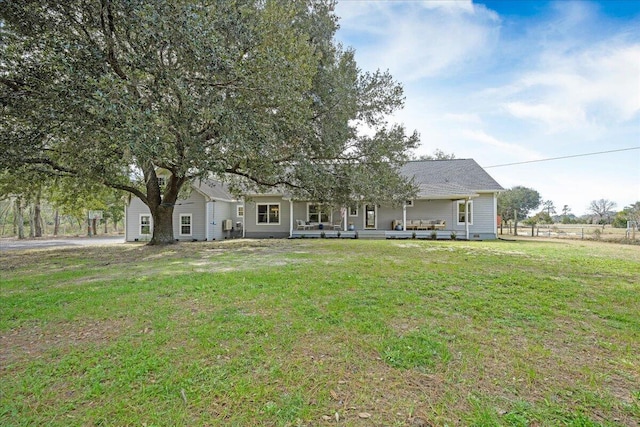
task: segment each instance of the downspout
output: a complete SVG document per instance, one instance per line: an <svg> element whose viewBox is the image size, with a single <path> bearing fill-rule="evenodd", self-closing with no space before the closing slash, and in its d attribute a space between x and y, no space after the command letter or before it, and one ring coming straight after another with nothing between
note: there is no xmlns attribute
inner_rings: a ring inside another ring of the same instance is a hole
<svg viewBox="0 0 640 427"><path fill-rule="evenodd" d="M246 234L246 223L245 219L247 215L247 208L246 199L243 197L241 198L242 202L243 209L242 224L242 238L245 238Z"/></svg>

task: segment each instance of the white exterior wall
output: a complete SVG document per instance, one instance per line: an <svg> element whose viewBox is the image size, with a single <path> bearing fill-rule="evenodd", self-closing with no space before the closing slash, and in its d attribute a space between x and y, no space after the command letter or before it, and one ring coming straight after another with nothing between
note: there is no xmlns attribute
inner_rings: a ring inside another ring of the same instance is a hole
<svg viewBox="0 0 640 427"><path fill-rule="evenodd" d="M173 214L173 224L174 238L178 240L206 240L205 218L206 206L204 196L196 191L192 191L191 195L186 199L181 199L177 201ZM146 235L140 235L140 214L150 214L148 207L138 198L132 198L132 199L126 210L126 231L125 233L127 241L146 241L151 239L152 234ZM181 235L180 218L180 214L191 214L191 235Z"/></svg>
<svg viewBox="0 0 640 427"><path fill-rule="evenodd" d="M496 233L496 227L497 215L495 201L496 196L493 192L486 194L481 194L480 197L473 199L473 224L470 228L470 238L473 238L473 234L480 234L480 238L488 238L485 234L492 234L493 238L497 238Z"/></svg>
<svg viewBox="0 0 640 427"><path fill-rule="evenodd" d="M145 241L151 239L151 234L147 236L140 236L140 214L151 214L148 208L138 197L132 198L126 209L125 228L126 228L125 235L127 241L137 241L135 240Z"/></svg>
<svg viewBox="0 0 640 427"><path fill-rule="evenodd" d="M288 237L290 230L290 201L278 196L252 196L250 201L245 202L245 237L254 238ZM279 220L279 224L257 224L257 204L264 204L262 203L276 204L280 204ZM298 213L294 210L294 219Z"/></svg>
<svg viewBox="0 0 640 427"><path fill-rule="evenodd" d="M230 210L231 210L230 203L221 201L217 201L212 203L213 207L212 218L209 220L213 223L209 226L212 227L212 238L216 240L224 240L228 233L229 232L223 231L223 224L224 220L231 219L233 220ZM235 227L235 221L234 224Z"/></svg>
<svg viewBox="0 0 640 427"><path fill-rule="evenodd" d="M414 206L408 206L406 209L407 220L415 219L426 220L446 220L446 229L450 229L453 223L455 216L455 211L452 215L450 208L451 204L451 200L414 200ZM399 212L400 216L402 213L401 208Z"/></svg>
<svg viewBox="0 0 640 427"><path fill-rule="evenodd" d="M206 202L204 196L196 191L192 191L190 197L185 200L178 200L174 209L173 217L174 233L174 238L178 240L206 240L205 228L206 220ZM180 214L192 214L192 234L189 236L180 234Z"/></svg>
<svg viewBox="0 0 640 427"><path fill-rule="evenodd" d="M496 233L496 208L495 199L497 196L493 193L486 193L472 199L472 224L469 224L469 239L486 239L497 238ZM451 202L451 211L452 219L451 226L447 222L447 229L454 230L460 236L464 235L465 231L465 224L458 224L457 219L457 205L458 201Z"/></svg>

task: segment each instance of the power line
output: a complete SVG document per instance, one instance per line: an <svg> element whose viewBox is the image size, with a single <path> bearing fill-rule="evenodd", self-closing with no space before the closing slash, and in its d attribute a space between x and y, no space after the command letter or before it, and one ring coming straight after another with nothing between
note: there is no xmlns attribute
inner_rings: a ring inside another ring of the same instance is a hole
<svg viewBox="0 0 640 427"><path fill-rule="evenodd" d="M550 158L534 160L502 164L488 166L484 166L485 169L490 168L518 165L556 160L572 158L590 156L619 152L625 151L636 150L640 149L640 147L631 147L627 148L612 150L580 154L572 155Z"/></svg>

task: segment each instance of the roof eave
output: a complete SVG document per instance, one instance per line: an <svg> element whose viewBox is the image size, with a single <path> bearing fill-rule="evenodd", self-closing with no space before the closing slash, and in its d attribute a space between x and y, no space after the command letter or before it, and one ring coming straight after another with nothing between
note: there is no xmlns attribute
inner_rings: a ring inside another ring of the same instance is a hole
<svg viewBox="0 0 640 427"><path fill-rule="evenodd" d="M425 194L418 194L417 199L424 200L453 200L469 198L475 198L481 195L477 193L466 193L464 194L431 194L433 195Z"/></svg>

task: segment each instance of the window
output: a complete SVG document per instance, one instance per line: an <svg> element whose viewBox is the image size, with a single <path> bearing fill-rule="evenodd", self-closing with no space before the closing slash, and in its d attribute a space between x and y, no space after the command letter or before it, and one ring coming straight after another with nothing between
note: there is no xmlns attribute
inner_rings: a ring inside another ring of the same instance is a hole
<svg viewBox="0 0 640 427"><path fill-rule="evenodd" d="M140 225L139 234L142 235L150 235L152 230L151 226L152 222L152 218L150 214L141 214L140 217Z"/></svg>
<svg viewBox="0 0 640 427"><path fill-rule="evenodd" d="M358 208L356 207L349 207L348 213L349 217L357 217L358 215Z"/></svg>
<svg viewBox="0 0 640 427"><path fill-rule="evenodd" d="M161 189L165 186L166 182L166 180L164 176L158 176L157 179L158 184Z"/></svg>
<svg viewBox="0 0 640 427"><path fill-rule="evenodd" d="M413 207L414 205L414 200L412 199L410 200L406 200L405 202L405 206L408 207Z"/></svg>
<svg viewBox="0 0 640 427"><path fill-rule="evenodd" d="M257 204L257 224L279 224L280 222L279 214L280 210L280 204Z"/></svg>
<svg viewBox="0 0 640 427"><path fill-rule="evenodd" d="M473 225L473 203L474 202L470 201L468 203L469 210L467 218L466 205L467 201L457 201L457 212L458 224L464 224L467 222L466 220L468 217L468 223Z"/></svg>
<svg viewBox="0 0 640 427"><path fill-rule="evenodd" d="M192 214L180 214L180 235L187 236L191 236L192 234Z"/></svg>
<svg viewBox="0 0 640 427"><path fill-rule="evenodd" d="M315 204L307 204L307 217L309 222L318 223L329 222L329 213L326 207L322 207L321 205Z"/></svg>
<svg viewBox="0 0 640 427"><path fill-rule="evenodd" d="M244 215L244 206L242 205L238 205L236 209L237 211L236 217L243 217Z"/></svg>

